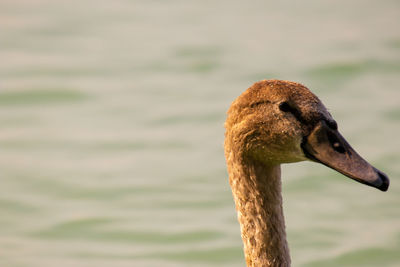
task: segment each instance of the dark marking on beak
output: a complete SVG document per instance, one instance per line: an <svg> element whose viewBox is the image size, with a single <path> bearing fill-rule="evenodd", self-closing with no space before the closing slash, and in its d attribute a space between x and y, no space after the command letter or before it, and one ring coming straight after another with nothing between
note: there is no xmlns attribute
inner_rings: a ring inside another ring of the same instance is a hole
<svg viewBox="0 0 400 267"><path fill-rule="evenodd" d="M306 157L313 161L321 163L359 182L379 189L382 191L387 191L389 186L389 178L382 172L375 168L366 161L351 147L340 133L333 127L323 120L321 120L314 128L308 136L304 138L301 146Z"/></svg>

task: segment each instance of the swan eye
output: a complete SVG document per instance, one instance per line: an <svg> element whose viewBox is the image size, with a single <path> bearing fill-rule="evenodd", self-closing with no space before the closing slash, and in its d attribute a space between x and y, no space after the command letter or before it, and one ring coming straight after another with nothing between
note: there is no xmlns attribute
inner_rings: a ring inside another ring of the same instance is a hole
<svg viewBox="0 0 400 267"><path fill-rule="evenodd" d="M279 104L279 109L284 112L290 112L292 111L292 107L286 102L283 102Z"/></svg>
<svg viewBox="0 0 400 267"><path fill-rule="evenodd" d="M307 123L305 119L303 117L301 113L297 108L293 107L288 103L287 102L283 102L279 104L279 109L284 112L289 112L300 122L305 124Z"/></svg>

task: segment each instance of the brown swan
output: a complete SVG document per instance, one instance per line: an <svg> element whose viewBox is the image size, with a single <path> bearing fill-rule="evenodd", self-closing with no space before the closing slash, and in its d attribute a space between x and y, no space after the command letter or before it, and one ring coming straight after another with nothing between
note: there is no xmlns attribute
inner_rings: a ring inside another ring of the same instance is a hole
<svg viewBox="0 0 400 267"><path fill-rule="evenodd" d="M225 154L231 187L241 228L241 235L244 245L244 250L247 266L266 266L283 267L290 266L290 257L286 236L281 193L281 175L280 164L308 160L321 163L361 183L386 191L389 186L389 180L386 175L372 166L357 154L338 131L337 124L320 100L307 88L299 83L277 80L265 80L256 83L249 88L234 101L228 111L225 126Z"/></svg>

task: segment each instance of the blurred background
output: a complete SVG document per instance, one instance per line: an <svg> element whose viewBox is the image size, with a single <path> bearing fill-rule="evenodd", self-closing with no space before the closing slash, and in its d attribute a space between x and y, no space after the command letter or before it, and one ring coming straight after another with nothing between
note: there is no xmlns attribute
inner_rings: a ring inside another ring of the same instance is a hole
<svg viewBox="0 0 400 267"><path fill-rule="evenodd" d="M223 155L224 115L232 101L255 81L273 78L291 80L303 83L319 96L338 122L341 132L358 152L391 177L391 186L387 194L359 184L323 166L307 162L283 166L284 206L293 266L400 266L400 187L398 180L400 173L399 133L400 129L400 2L392 0L378 1L230 1L134 0L98 1L2 0L0 7L0 267L87 266L244 266L241 239Z"/></svg>

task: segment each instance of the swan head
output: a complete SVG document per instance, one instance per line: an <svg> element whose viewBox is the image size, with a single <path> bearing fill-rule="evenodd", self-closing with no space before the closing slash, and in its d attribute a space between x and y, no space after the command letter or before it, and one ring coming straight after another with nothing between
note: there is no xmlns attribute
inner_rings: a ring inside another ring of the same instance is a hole
<svg viewBox="0 0 400 267"><path fill-rule="evenodd" d="M225 124L226 132L225 145L227 158L237 156L242 160L255 160L267 165L272 165L309 160L323 164L357 181L377 188L383 191L388 190L389 180L385 174L372 166L360 156L356 152L347 142L339 132L336 122L319 99L307 88L299 83L277 80L265 80L256 83L248 89L233 102L228 112L228 116Z"/></svg>

